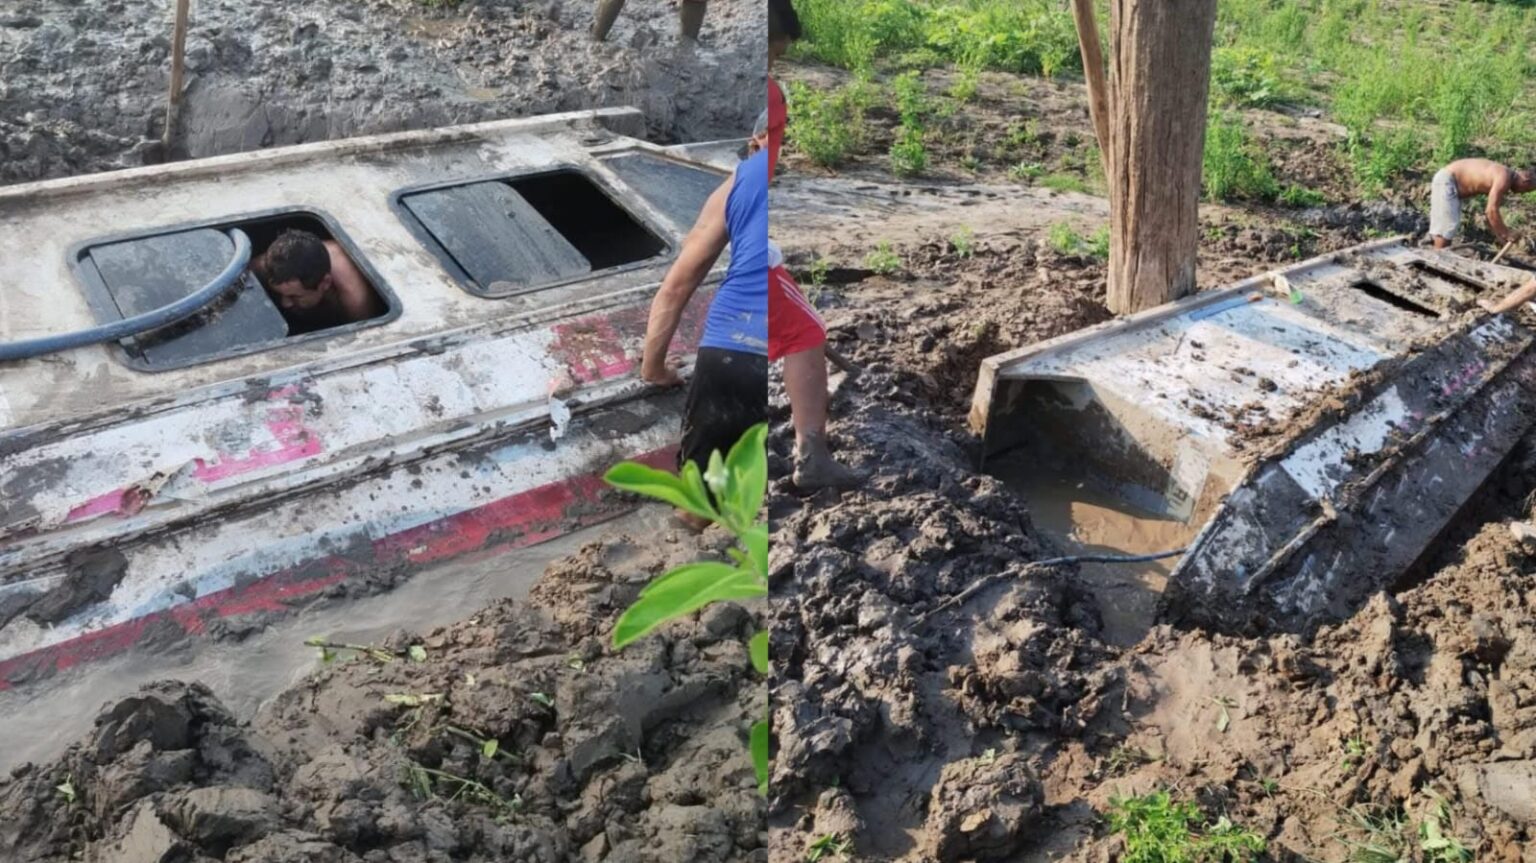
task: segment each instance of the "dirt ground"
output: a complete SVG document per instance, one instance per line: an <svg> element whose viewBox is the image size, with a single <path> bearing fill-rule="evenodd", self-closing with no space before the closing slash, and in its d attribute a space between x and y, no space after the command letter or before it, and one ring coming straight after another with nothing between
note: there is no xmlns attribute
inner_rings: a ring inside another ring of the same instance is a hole
<svg viewBox="0 0 1536 863"><path fill-rule="evenodd" d="M766 26L761 4L743 0L714 0L698 43L679 38L675 8L671 0L632 0L604 44L587 38L595 4L573 0L471 0L456 4L411 0L320 0L296 5L201 0L194 5L187 44L187 85L171 156L199 157L327 139L606 106L635 105L644 111L651 136L661 143L743 137L762 108ZM0 11L0 184L163 162L173 5L162 0L115 0L83 6L69 0L10 0Z"/></svg>
<svg viewBox="0 0 1536 863"><path fill-rule="evenodd" d="M792 440L781 423L771 442L776 470L771 488L775 760L770 819L775 858L877 861L1114 860L1124 850L1101 818L1111 799L1165 789L1265 836L1271 860L1346 860L1363 843L1375 842L1404 860L1427 859L1417 831L1431 819L1483 861L1536 861L1536 693L1532 689L1531 549L1512 537L1507 522L1528 516L1530 447L1515 454L1507 482L1487 490L1407 586L1377 596L1354 617L1305 641L1290 635L1241 638L1155 626L1128 647L1114 642L1093 583L1073 569L1034 567L1031 561L1061 553L1017 492L976 469L977 443L965 424L979 358L1105 321L1103 263L1087 254L1063 254L1048 241L1048 226L1065 221L1086 234L1108 221L1103 199L1020 184L1003 171L1019 154L983 155L974 171L942 170L903 183L889 175L878 130L869 146L834 176L792 156L773 200L775 233L799 279L823 309L833 342L865 372L838 385L831 434L843 458L874 475L862 492L799 497L786 475ZM1212 288L1272 266L1391 233L1424 229L1405 195L1403 200L1299 210L1203 206L1199 283ZM1037 158L1057 161L1089 138L1086 112L1069 86L984 75L978 104L963 121L991 141L1020 114L1037 118ZM1326 185L1327 163L1299 156L1282 162ZM1008 575L953 609L940 607L977 579ZM839 73L790 66L784 78L832 83ZM899 263L872 266L869 253L882 242ZM777 392L774 420L787 420L788 406Z"/></svg>
<svg viewBox="0 0 1536 863"><path fill-rule="evenodd" d="M613 622L646 582L672 566L722 552L730 537L716 528L699 537L680 529L655 535L607 537L552 565L526 602L504 600L457 624L418 634L402 632L380 646L396 653L391 659L342 649L312 677L263 706L252 721L238 721L205 687L166 681L102 709L92 732L47 766L22 765L0 784L0 857L12 861L112 860L127 863L215 859L244 863L372 861L767 861L764 807L744 745L749 727L761 714L766 688L747 660L746 640L760 625L742 605L721 605L615 654L607 645Z"/></svg>

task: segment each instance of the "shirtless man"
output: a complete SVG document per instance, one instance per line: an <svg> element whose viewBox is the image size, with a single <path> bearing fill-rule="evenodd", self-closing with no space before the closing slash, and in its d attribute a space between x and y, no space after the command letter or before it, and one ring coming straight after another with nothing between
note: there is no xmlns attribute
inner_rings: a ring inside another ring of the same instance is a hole
<svg viewBox="0 0 1536 863"><path fill-rule="evenodd" d="M1500 243L1507 243L1512 235L1500 216L1505 194L1529 192L1536 188L1536 172L1527 169L1519 170L1485 159L1469 158L1453 162L1437 172L1432 181L1430 231L1435 249L1445 248L1458 233L1463 200L1482 195L1487 195L1486 213L1491 230Z"/></svg>
<svg viewBox="0 0 1536 863"><path fill-rule="evenodd" d="M251 271L256 274L271 297L292 323L298 323L305 331L370 319L385 312L382 303L360 271L335 241L323 240L309 232L289 229L279 235L265 251L251 262Z"/></svg>

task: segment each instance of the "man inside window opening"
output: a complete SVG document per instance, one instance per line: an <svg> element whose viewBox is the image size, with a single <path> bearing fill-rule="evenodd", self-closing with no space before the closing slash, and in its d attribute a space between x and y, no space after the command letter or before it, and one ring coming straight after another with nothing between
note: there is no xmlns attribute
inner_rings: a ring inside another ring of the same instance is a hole
<svg viewBox="0 0 1536 863"><path fill-rule="evenodd" d="M290 229L282 232L263 253L253 259L249 267L296 330L306 332L373 318L385 312L382 303L365 278L338 243L332 240L323 240L308 231Z"/></svg>

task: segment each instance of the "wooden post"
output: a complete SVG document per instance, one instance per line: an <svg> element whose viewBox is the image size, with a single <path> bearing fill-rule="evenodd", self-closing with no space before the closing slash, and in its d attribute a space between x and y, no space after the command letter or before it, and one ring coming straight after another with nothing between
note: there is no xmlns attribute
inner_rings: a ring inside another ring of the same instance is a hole
<svg viewBox="0 0 1536 863"><path fill-rule="evenodd" d="M176 12L173 36L171 77L163 142L164 157L169 160L176 128L184 83L185 59L185 46L188 23L190 0L176 0Z"/></svg>
<svg viewBox="0 0 1536 863"><path fill-rule="evenodd" d="M1112 312L1125 315L1194 293L1199 236L1198 217L1212 42L1217 0L1111 0L1111 57L1108 94L1110 107L1108 192L1110 201L1111 235L1107 305Z"/></svg>
<svg viewBox="0 0 1536 863"><path fill-rule="evenodd" d="M625 0L598 0L593 27L591 33L594 40L601 41L605 40L625 5Z"/></svg>
<svg viewBox="0 0 1536 863"><path fill-rule="evenodd" d="M1109 176L1109 154L1110 150L1109 133L1108 107L1101 42L1092 0L1073 0L1072 8L1080 45L1080 51L1088 93L1090 113L1099 147L1106 183Z"/></svg>

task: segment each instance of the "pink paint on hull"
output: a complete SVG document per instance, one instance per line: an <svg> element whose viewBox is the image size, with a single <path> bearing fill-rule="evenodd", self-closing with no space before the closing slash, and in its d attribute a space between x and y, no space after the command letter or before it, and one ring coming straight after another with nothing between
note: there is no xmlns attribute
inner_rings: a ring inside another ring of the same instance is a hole
<svg viewBox="0 0 1536 863"><path fill-rule="evenodd" d="M298 563L245 584L212 593L175 607L91 632L65 642L0 661L0 691L63 670L118 654L135 646L156 623L177 626L188 636L202 636L211 620L258 613L282 613L292 610L294 603L375 567L403 562L412 568L470 553L526 547L617 516L633 508L633 503L609 494L599 475L591 474L551 483L373 541L371 555L327 557ZM640 455L637 460L660 468L675 464L675 447Z"/></svg>

